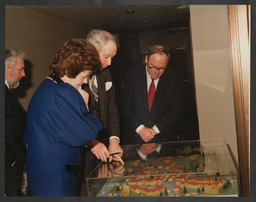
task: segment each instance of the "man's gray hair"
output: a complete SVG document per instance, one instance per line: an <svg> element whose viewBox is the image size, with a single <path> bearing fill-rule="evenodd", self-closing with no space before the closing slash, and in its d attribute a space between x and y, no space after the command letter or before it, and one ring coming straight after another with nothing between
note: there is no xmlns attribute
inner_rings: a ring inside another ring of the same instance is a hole
<svg viewBox="0 0 256 202"><path fill-rule="evenodd" d="M106 45L109 40L111 40L117 43L116 37L112 34L106 31L98 29L92 29L87 35L86 40L93 44L99 52L101 48Z"/></svg>
<svg viewBox="0 0 256 202"><path fill-rule="evenodd" d="M9 68L13 68L16 63L17 60L17 56L21 57L23 59L25 58L25 54L21 51L17 51L12 49L7 49L9 50L5 50L5 65L11 67Z"/></svg>

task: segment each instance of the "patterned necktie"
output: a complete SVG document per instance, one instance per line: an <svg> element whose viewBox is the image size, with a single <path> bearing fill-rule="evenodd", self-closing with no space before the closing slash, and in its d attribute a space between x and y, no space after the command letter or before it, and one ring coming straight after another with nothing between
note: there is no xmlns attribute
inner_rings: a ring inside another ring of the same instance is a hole
<svg viewBox="0 0 256 202"><path fill-rule="evenodd" d="M96 79L96 75L94 74L91 79L92 79L91 86L91 90L93 94L96 101L98 102L98 89L96 85L95 86Z"/></svg>
<svg viewBox="0 0 256 202"><path fill-rule="evenodd" d="M150 85L150 87L148 93L148 99L149 111L150 113L151 109L155 93L155 89L154 80L153 78L152 81Z"/></svg>

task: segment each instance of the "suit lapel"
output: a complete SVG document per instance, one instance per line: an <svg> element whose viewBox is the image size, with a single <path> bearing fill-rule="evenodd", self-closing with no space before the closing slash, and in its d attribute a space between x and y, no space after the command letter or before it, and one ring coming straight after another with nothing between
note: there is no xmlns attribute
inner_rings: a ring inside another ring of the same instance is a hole
<svg viewBox="0 0 256 202"><path fill-rule="evenodd" d="M141 98L140 102L144 102L144 104L142 106L145 108L142 110L148 113L149 112L148 99L147 84L146 70L144 67L143 71L140 71L141 73L140 77L139 75L138 87L142 89L139 90L139 92L143 92L141 94Z"/></svg>
<svg viewBox="0 0 256 202"><path fill-rule="evenodd" d="M98 87L99 93L99 99L100 109L101 119L104 120L103 118L104 116L105 111L106 99L105 101L106 97L105 88L105 82L104 84L105 79L102 78L103 74L101 73L96 75Z"/></svg>
<svg viewBox="0 0 256 202"><path fill-rule="evenodd" d="M24 109L18 100L13 94L9 88L5 85L5 96L7 100L7 102L9 102L13 104L11 105L15 105L15 109L11 109L14 110L18 110L20 115L22 115L26 116L26 113Z"/></svg>

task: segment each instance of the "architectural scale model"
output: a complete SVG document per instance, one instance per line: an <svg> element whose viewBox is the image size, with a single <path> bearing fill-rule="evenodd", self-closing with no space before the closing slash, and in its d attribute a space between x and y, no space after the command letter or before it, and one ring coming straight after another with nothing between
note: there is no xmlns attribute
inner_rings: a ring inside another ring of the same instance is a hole
<svg viewBox="0 0 256 202"><path fill-rule="evenodd" d="M109 164L106 177L97 178L97 176L88 178L89 194L91 196L107 196L111 197L120 196L122 197L129 196L175 197L210 196L238 196L237 179L236 171L232 163L229 158L229 153L224 152L223 148L215 148L213 153L209 147L205 153L205 149L195 152L192 148L190 154L171 156L164 156L156 158L144 159L126 159L124 166L114 161L110 166ZM96 171L101 168L100 167L96 169ZM217 151L223 151L220 153Z"/></svg>

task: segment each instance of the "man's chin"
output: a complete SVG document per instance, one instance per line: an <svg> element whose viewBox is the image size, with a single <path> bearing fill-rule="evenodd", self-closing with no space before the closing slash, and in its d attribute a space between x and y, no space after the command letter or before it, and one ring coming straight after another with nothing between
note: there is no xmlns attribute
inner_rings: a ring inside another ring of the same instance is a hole
<svg viewBox="0 0 256 202"><path fill-rule="evenodd" d="M11 89L13 89L17 88L20 84L21 83L17 82L11 85L10 86Z"/></svg>
<svg viewBox="0 0 256 202"><path fill-rule="evenodd" d="M101 67L100 71L102 71L108 68L110 66L104 66L106 67Z"/></svg>

